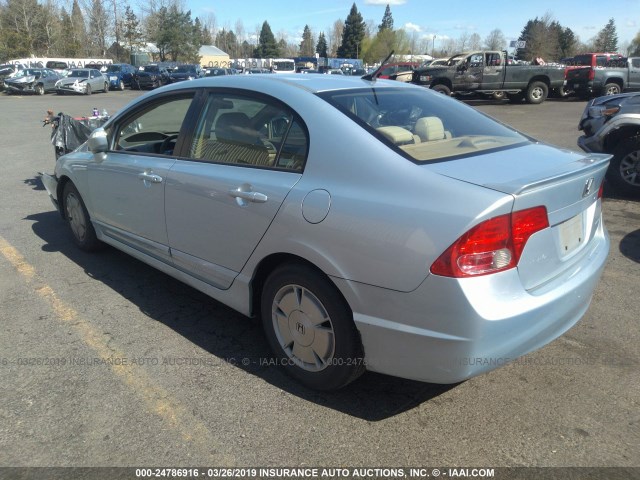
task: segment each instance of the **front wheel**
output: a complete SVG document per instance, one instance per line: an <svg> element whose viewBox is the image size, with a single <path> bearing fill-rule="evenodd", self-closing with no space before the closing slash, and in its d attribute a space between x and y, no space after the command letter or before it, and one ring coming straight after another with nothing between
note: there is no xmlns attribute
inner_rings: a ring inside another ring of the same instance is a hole
<svg viewBox="0 0 640 480"><path fill-rule="evenodd" d="M451 96L451 89L447 86L442 84L438 84L431 87L434 91L443 94L447 96Z"/></svg>
<svg viewBox="0 0 640 480"><path fill-rule="evenodd" d="M125 85L123 81L124 80L120 80L118 86L118 87L120 91L124 91L125 89Z"/></svg>
<svg viewBox="0 0 640 480"><path fill-rule="evenodd" d="M266 337L278 361L292 377L311 388L319 390L333 390L341 388L354 380L364 372L364 356L359 334L354 324L352 312L334 285L321 273L305 265L289 264L276 269L266 280L261 297L261 315Z"/></svg>
<svg viewBox="0 0 640 480"><path fill-rule="evenodd" d="M35 87L35 93L38 95L44 95L45 92L44 87L42 84L37 84Z"/></svg>
<svg viewBox="0 0 640 480"><path fill-rule="evenodd" d="M543 82L539 81L535 81L530 84L528 88L525 96L527 103L532 104L540 104L544 102L548 95L548 89L547 85Z"/></svg>
<svg viewBox="0 0 640 480"><path fill-rule="evenodd" d="M91 95L92 93L91 85L89 84L86 85L85 94L87 95Z"/></svg>
<svg viewBox="0 0 640 480"><path fill-rule="evenodd" d="M640 140L635 139L622 142L614 151L614 156L611 161L607 173L607 179L616 192L625 195L640 197Z"/></svg>
<svg viewBox="0 0 640 480"><path fill-rule="evenodd" d="M615 83L608 83L603 87L602 94L604 96L611 95L615 95L621 93L621 89L619 85Z"/></svg>
<svg viewBox="0 0 640 480"><path fill-rule="evenodd" d="M103 89L104 93L107 93L109 90L109 85L106 81L104 84L104 88Z"/></svg>
<svg viewBox="0 0 640 480"><path fill-rule="evenodd" d="M63 189L63 206L65 218L70 229L75 244L81 249L87 251L93 251L97 250L103 245L97 238L95 230L90 220L89 214L77 189L73 183L68 182Z"/></svg>

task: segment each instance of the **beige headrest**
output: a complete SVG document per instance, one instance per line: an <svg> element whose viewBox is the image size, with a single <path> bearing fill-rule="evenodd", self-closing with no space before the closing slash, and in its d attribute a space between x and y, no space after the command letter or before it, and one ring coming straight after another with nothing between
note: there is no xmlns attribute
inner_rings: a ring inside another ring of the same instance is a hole
<svg viewBox="0 0 640 480"><path fill-rule="evenodd" d="M445 130L442 121L437 117L422 117L417 120L415 127L415 132L420 138L424 142L436 140L441 140L445 138Z"/></svg>

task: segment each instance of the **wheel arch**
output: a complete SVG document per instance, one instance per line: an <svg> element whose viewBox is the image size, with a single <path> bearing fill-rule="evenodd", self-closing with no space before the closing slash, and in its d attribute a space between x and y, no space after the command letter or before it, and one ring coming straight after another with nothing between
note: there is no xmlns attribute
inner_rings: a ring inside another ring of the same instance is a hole
<svg viewBox="0 0 640 480"><path fill-rule="evenodd" d="M443 85L447 87L453 92L453 84L451 80L447 78L443 77L440 77L435 79L430 83L429 88L433 89L435 86L439 85Z"/></svg>
<svg viewBox="0 0 640 480"><path fill-rule="evenodd" d="M623 140L635 140L640 142L640 124L635 125L631 124L629 125L625 125L610 132L605 139L603 146L604 151L608 152L612 152L615 147Z"/></svg>
<svg viewBox="0 0 640 480"><path fill-rule="evenodd" d="M533 83L539 81L545 83L548 88L550 89L550 80L548 76L544 75L536 75L530 79L527 85L527 89Z"/></svg>
<svg viewBox="0 0 640 480"><path fill-rule="evenodd" d="M332 279L318 266L303 257L289 253L280 252L270 254L261 260L256 267L249 286L250 302L250 316L255 317L260 311L260 307L261 295L267 278L272 272L284 265L293 264L302 265L311 268L324 277L335 289L338 294L340 299L348 310L353 313L351 307L343 294Z"/></svg>

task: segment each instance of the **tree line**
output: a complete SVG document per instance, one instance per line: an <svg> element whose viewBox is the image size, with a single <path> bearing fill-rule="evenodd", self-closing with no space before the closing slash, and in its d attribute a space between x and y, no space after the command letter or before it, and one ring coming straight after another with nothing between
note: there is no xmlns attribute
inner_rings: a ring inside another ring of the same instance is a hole
<svg viewBox="0 0 640 480"><path fill-rule="evenodd" d="M354 2L345 20L336 20L330 28L315 35L308 25L304 26L301 43L289 42L287 32L273 33L267 20L250 33L239 19L233 28L227 23L219 28L215 17L212 13L205 18L192 18L190 11L183 8L178 0L146 0L135 13L130 5L119 0L73 0L70 7L61 6L53 0L0 0L0 61L28 56L63 57L105 57L128 62L131 53L147 50L148 44L156 45L156 59L197 63L200 59L198 52L202 45L215 45L233 58L256 58L310 56L350 58L359 58L368 63L378 62L393 50L399 55L429 54L435 56L448 56L458 52L481 49L502 50L508 46L501 29L495 29L482 39L479 34L465 32L455 39L434 35L425 37L422 33L395 27L391 7L387 5L380 23L364 20ZM623 54L640 55L640 33L627 45L619 45L615 24L612 18L594 38L585 43L569 28L554 20L550 14L527 21L518 40L526 40L526 48L516 50L516 58L528 60L539 56L551 61L569 57L581 52L592 51L614 52L621 50Z"/></svg>

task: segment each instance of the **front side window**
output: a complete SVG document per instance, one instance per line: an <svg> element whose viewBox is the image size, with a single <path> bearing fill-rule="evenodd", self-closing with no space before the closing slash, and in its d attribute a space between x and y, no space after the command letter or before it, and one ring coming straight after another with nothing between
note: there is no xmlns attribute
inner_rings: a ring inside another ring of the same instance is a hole
<svg viewBox="0 0 640 480"><path fill-rule="evenodd" d="M198 124L190 153L191 157L197 160L221 163L298 171L302 171L308 150L308 139L306 130L296 115L284 106L271 101L232 94L224 94L212 93L209 97Z"/></svg>
<svg viewBox="0 0 640 480"><path fill-rule="evenodd" d="M193 95L189 95L162 101L147 107L135 115L128 118L118 126L115 135L115 141L114 150L121 150L131 153L137 153L167 155L172 155L184 120L192 101Z"/></svg>
<svg viewBox="0 0 640 480"><path fill-rule="evenodd" d="M468 155L521 144L529 140L518 133L492 120L468 106L432 92L421 89L407 88L366 88L323 92L318 95L356 122L372 135L413 161L418 162L442 160L463 155Z"/></svg>

